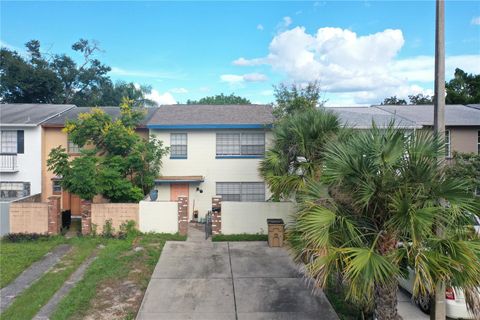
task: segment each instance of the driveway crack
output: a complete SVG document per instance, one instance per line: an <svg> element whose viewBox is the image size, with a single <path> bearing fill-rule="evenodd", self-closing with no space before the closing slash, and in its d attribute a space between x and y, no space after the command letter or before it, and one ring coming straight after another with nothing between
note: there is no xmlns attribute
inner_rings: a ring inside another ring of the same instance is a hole
<svg viewBox="0 0 480 320"><path fill-rule="evenodd" d="M229 260L231 275L233 291L234 308L235 312L235 319L238 320L237 308L236 299L235 287L234 280L232 264L231 259L231 255L230 251L229 242L227 242L227 244Z"/></svg>

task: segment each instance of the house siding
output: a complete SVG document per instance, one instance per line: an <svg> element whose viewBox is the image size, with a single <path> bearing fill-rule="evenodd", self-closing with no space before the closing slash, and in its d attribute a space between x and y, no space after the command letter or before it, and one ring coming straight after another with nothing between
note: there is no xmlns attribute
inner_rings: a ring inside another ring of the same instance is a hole
<svg viewBox="0 0 480 320"><path fill-rule="evenodd" d="M170 159L169 155L162 159L163 164L161 170L162 176L188 176L195 175L204 177L204 182L192 183L189 184L189 216L191 217L194 209L199 211L199 216L203 216L211 209L212 203L212 197L216 195L216 182L264 182L258 171L261 158L216 158L216 133L225 132L245 132L249 130L213 130L169 131L158 130L152 129L151 132L155 137L163 141L166 146L170 146L170 134L178 132L187 133L188 148L187 153L187 159ZM170 201L170 184L166 183L155 186L159 192L158 201ZM272 139L272 135L269 130L265 130L266 150ZM197 186L204 191L202 193L196 191ZM270 198L270 193L266 189L266 198Z"/></svg>

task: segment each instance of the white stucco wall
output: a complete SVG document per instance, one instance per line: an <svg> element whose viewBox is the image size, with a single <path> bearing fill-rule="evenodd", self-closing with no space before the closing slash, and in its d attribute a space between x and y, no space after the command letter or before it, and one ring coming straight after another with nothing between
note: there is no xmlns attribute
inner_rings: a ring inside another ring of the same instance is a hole
<svg viewBox="0 0 480 320"><path fill-rule="evenodd" d="M243 234L241 233L254 234L258 233L263 234L268 234L267 220L270 218L282 218L287 225L291 219L291 216L294 212L294 205L290 202L265 202L261 203L249 202L222 202L222 211L221 216L222 222L222 226L221 230L223 234Z"/></svg>
<svg viewBox="0 0 480 320"><path fill-rule="evenodd" d="M2 130L24 130L24 154L17 154L17 160L18 172L1 172L0 181L24 182L30 182L30 195L41 193L41 165L42 161L41 157L42 139L42 133L40 125L35 127L3 127Z"/></svg>
<svg viewBox="0 0 480 320"><path fill-rule="evenodd" d="M178 232L178 203L167 201L163 202L159 201L154 202L148 201L140 201L139 208L139 227L140 231L145 232L172 233Z"/></svg>
<svg viewBox="0 0 480 320"><path fill-rule="evenodd" d="M204 216L211 207L211 199L216 193L216 182L261 182L263 181L258 172L258 168L261 158L250 159L246 158L236 159L216 159L216 132L247 132L240 130L231 131L219 130L166 131L160 130L151 130L150 133L155 135L159 139L163 141L165 146L170 146L170 133L187 133L187 138L188 152L187 159L170 159L168 156L164 158L161 173L164 176L190 176L199 175L204 177L204 182L200 183L190 183L189 192L189 214L191 218L193 210L199 210L199 215ZM166 201L170 200L170 184L164 184L156 187L159 191L158 201ZM271 131L266 130L266 147L267 149L272 138ZM266 194L266 200L271 195L267 187ZM197 186L202 189L203 193L196 191Z"/></svg>

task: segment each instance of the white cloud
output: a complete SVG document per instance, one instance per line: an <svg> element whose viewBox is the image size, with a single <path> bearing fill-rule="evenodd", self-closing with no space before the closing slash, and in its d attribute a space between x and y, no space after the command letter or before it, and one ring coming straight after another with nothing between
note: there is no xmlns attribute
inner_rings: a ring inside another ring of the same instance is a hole
<svg viewBox="0 0 480 320"><path fill-rule="evenodd" d="M473 25L480 25L480 16L479 16L472 18L471 23Z"/></svg>
<svg viewBox="0 0 480 320"><path fill-rule="evenodd" d="M260 92L260 95L265 96L273 96L274 92L274 91L270 89L268 90L264 90Z"/></svg>
<svg viewBox="0 0 480 320"><path fill-rule="evenodd" d="M284 16L281 21L277 24L276 28L277 32L282 32L286 30L293 22L292 18L289 16Z"/></svg>
<svg viewBox="0 0 480 320"><path fill-rule="evenodd" d="M155 101L158 105L167 104L175 104L177 103L175 99L170 92L161 93L157 90L153 89L150 94L146 94L146 98Z"/></svg>
<svg viewBox="0 0 480 320"><path fill-rule="evenodd" d="M173 79L177 79L181 77L181 74L177 73L169 72L151 71L135 70L129 70L117 67L112 67L110 73L110 74L120 76L124 76L144 78L156 78Z"/></svg>
<svg viewBox="0 0 480 320"><path fill-rule="evenodd" d="M229 74L225 74L220 76L221 81L226 82L230 84L239 84L245 82L258 82L265 81L268 79L266 75L259 73L250 73L248 74L241 75Z"/></svg>
<svg viewBox="0 0 480 320"><path fill-rule="evenodd" d="M183 94L188 93L188 90L185 88L181 87L179 88L173 88L169 90L170 92L179 94Z"/></svg>
<svg viewBox="0 0 480 320"><path fill-rule="evenodd" d="M354 32L346 29L326 27L318 29L316 33L312 34L307 33L304 27L297 27L276 34L269 45L269 54L264 57L249 59L242 57L232 62L239 66L270 65L273 70L285 74L290 82L300 83L309 81L318 80L323 90L327 92L343 94L356 103L377 102L390 95L405 96L409 94L423 93L427 90L423 88L432 86L434 72L434 58L429 56L421 56L409 58L399 59L398 54L405 42L402 31L397 29L389 29L369 35L358 35ZM447 78L452 76L455 68L459 67L469 72L480 73L480 55L463 55L461 56L450 56L446 58L446 72ZM422 84L422 87L414 86L414 82Z"/></svg>
<svg viewBox="0 0 480 320"><path fill-rule="evenodd" d="M257 28L257 30L263 31L264 30L264 26L262 24L258 24L256 28Z"/></svg>

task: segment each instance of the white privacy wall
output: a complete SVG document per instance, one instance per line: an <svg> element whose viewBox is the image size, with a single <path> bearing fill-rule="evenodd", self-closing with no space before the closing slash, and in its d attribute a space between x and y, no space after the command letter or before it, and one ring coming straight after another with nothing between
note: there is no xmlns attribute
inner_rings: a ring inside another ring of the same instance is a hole
<svg viewBox="0 0 480 320"><path fill-rule="evenodd" d="M150 201L140 201L139 208L139 225L140 231L145 232L170 233L174 233L178 232L178 202L162 201L158 201L154 202Z"/></svg>
<svg viewBox="0 0 480 320"><path fill-rule="evenodd" d="M222 203L222 209L221 216L222 224L221 228L222 234L243 234L241 233L254 234L258 233L263 234L268 234L267 220L270 218L282 218L287 225L291 218L290 216L295 212L294 204L290 202L226 202L228 201Z"/></svg>
<svg viewBox="0 0 480 320"><path fill-rule="evenodd" d="M251 130L212 130L168 131L151 129L150 134L163 141L165 146L170 146L170 133L187 133L187 142L188 148L187 155L187 159L170 159L169 155L162 159L161 175L166 176L203 176L205 180L201 183L190 183L189 190L189 216L191 217L194 209L198 210L202 218L211 208L212 197L216 195L216 182L262 182L263 180L259 174L258 169L261 158L219 159L216 158L216 133L225 132L247 132ZM170 201L170 184L156 185L156 188L159 192L158 201ZM256 132L265 131L267 149L272 139L272 134L270 130L253 130ZM266 194L266 198L271 197L267 187ZM202 193L196 191L197 186L204 191Z"/></svg>

